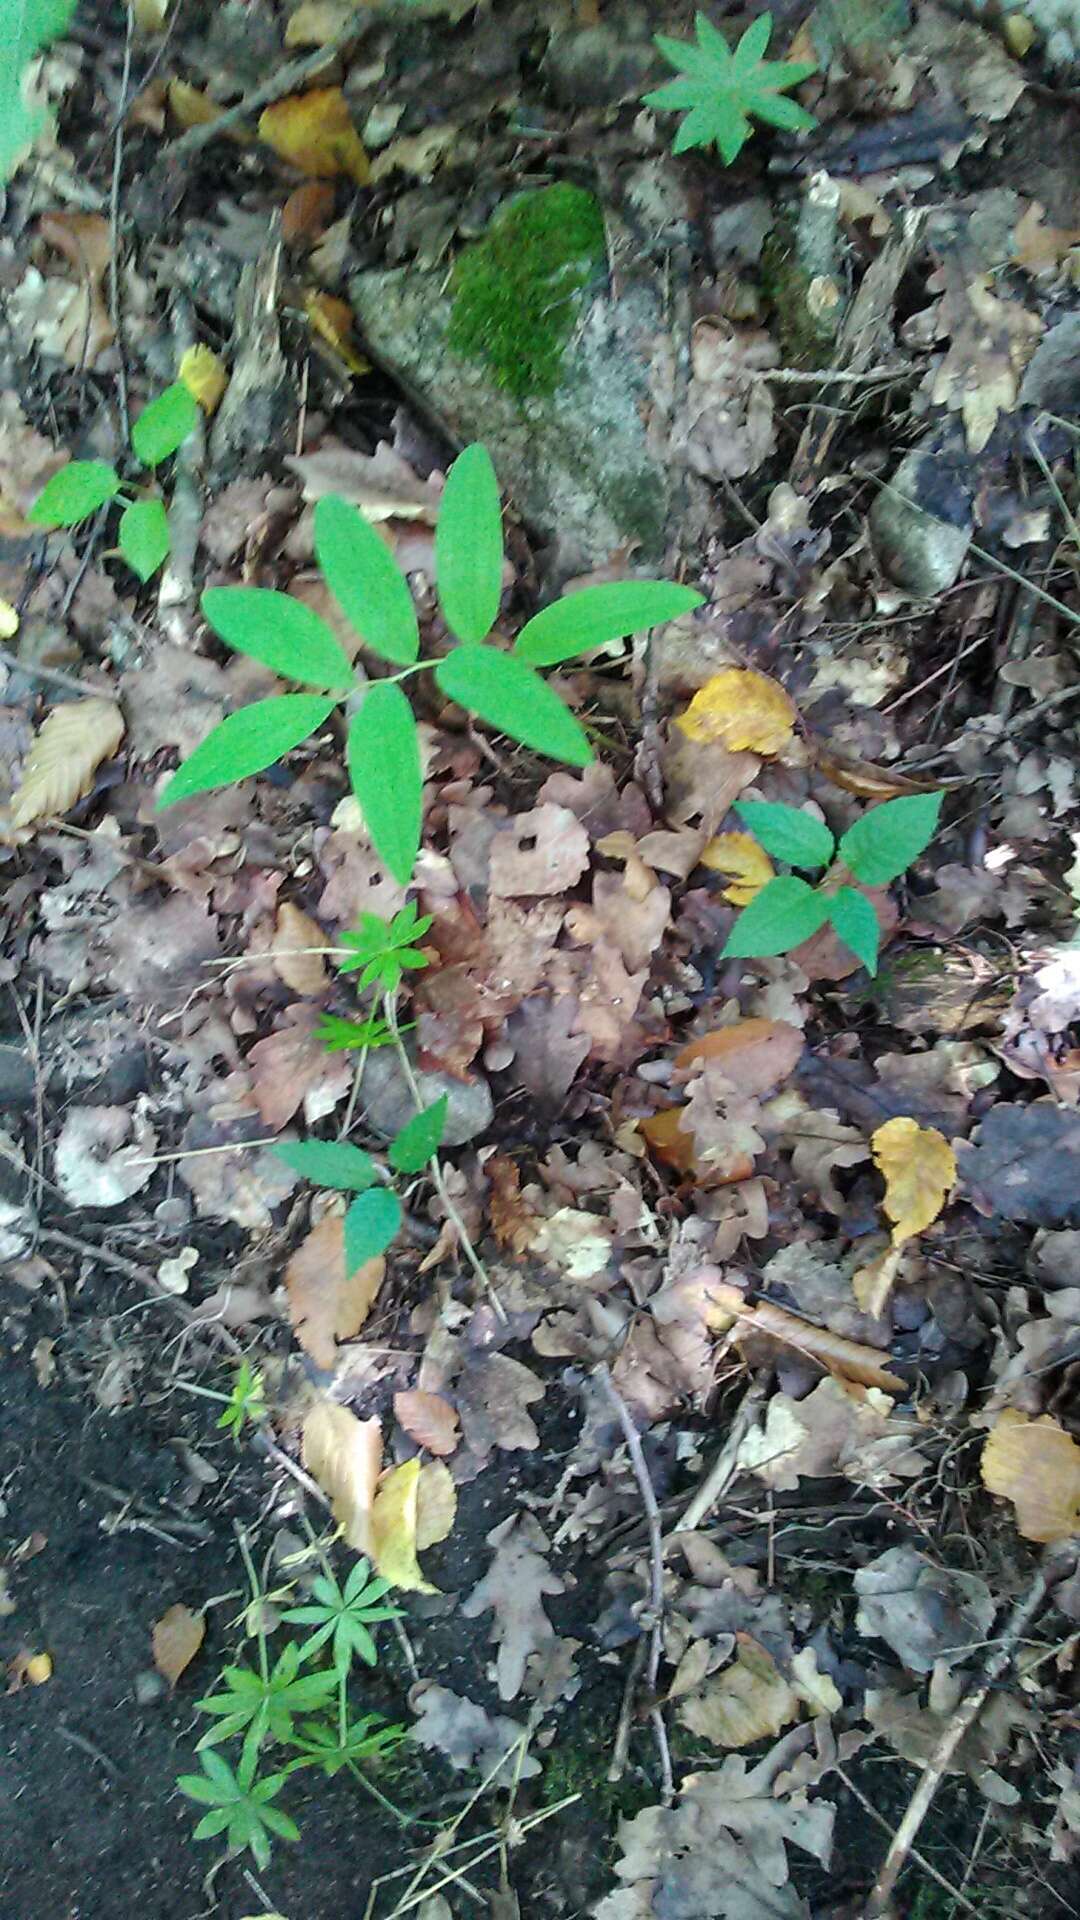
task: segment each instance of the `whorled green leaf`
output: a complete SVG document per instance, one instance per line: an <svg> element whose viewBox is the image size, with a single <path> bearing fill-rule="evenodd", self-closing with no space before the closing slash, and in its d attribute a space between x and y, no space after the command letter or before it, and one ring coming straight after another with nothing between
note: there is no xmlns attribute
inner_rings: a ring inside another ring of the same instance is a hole
<svg viewBox="0 0 1080 1920"><path fill-rule="evenodd" d="M364 1192L378 1180L378 1170L371 1156L361 1149L345 1141L313 1141L277 1142L271 1150L285 1165L316 1185L347 1191Z"/></svg>
<svg viewBox="0 0 1080 1920"><path fill-rule="evenodd" d="M397 1195L387 1187L380 1186L369 1189L350 1204L344 1220L344 1244L346 1279L350 1278L360 1266L382 1254L394 1239L402 1223L402 1207Z"/></svg>
<svg viewBox="0 0 1080 1920"><path fill-rule="evenodd" d="M500 606L503 559L503 537L498 483L490 456L482 444L467 446L448 471L437 522L435 543L437 595L445 620L456 637L465 642L481 642L491 630Z"/></svg>
<svg viewBox="0 0 1080 1920"><path fill-rule="evenodd" d="M528 747L571 765L588 765L593 757L586 735L574 716L534 669L518 657L488 646L470 645L459 647L436 664L435 677L442 693L485 721Z"/></svg>
<svg viewBox="0 0 1080 1920"><path fill-rule="evenodd" d="M26 516L31 523L48 528L75 525L90 516L119 492L121 483L115 469L105 461L71 461L51 477L33 503Z"/></svg>
<svg viewBox="0 0 1080 1920"><path fill-rule="evenodd" d="M739 915L722 951L722 957L768 957L788 952L813 935L828 919L829 903L823 894L793 874L772 879Z"/></svg>
<svg viewBox="0 0 1080 1920"><path fill-rule="evenodd" d="M218 636L232 649L254 658L281 675L316 687L344 691L352 687L354 677L349 660L329 627L314 611L294 596L262 588L227 587L207 589L200 598L205 618Z"/></svg>
<svg viewBox="0 0 1080 1920"><path fill-rule="evenodd" d="M842 836L838 854L858 880L869 886L885 885L908 868L929 843L937 828L943 793L939 791L901 797L871 808Z"/></svg>
<svg viewBox="0 0 1080 1920"><path fill-rule="evenodd" d="M422 772L416 721L403 688L389 680L371 684L348 727L347 756L351 783L376 851L393 877L403 885L409 884L419 848L422 822Z"/></svg>
<svg viewBox="0 0 1080 1920"><path fill-rule="evenodd" d="M133 503L124 510L118 527L118 544L123 558L143 582L149 580L167 558L170 548L169 524L162 501L153 499Z"/></svg>
<svg viewBox="0 0 1080 1920"><path fill-rule="evenodd" d="M680 76L643 96L643 103L654 109L687 112L673 139L673 153L716 143L725 164L731 164L752 132L752 118L791 131L814 129L817 123L798 103L784 96L816 70L813 62L775 62L764 59L773 26L770 13L761 14L744 32L734 50L707 17L699 12L696 17L697 45L657 34L656 44L667 61L678 70Z"/></svg>
<svg viewBox="0 0 1080 1920"><path fill-rule="evenodd" d="M873 977L877 973L879 941L879 923L872 903L866 895L850 887L841 886L829 901L829 919L837 935L862 963Z"/></svg>
<svg viewBox="0 0 1080 1920"><path fill-rule="evenodd" d="M224 719L177 769L156 804L159 811L195 794L233 783L265 769L298 745L322 724L334 707L334 699L318 695L287 695L252 703Z"/></svg>
<svg viewBox="0 0 1080 1920"><path fill-rule="evenodd" d="M398 1133L389 1146L388 1157L393 1168L403 1174L410 1175L421 1170L437 1152L445 1130L449 1098L444 1094L430 1106L413 1116Z"/></svg>
<svg viewBox="0 0 1080 1920"><path fill-rule="evenodd" d="M178 381L170 385L147 406L134 423L131 432L131 445L138 459L146 466L154 466L173 454L194 429L199 419L198 405L185 383Z"/></svg>
<svg viewBox="0 0 1080 1920"><path fill-rule="evenodd" d="M835 852L834 836L823 823L800 809L782 804L736 801L735 811L769 854L791 866L806 868L826 867Z"/></svg>
<svg viewBox="0 0 1080 1920"><path fill-rule="evenodd" d="M551 666L590 649L636 634L689 611L703 603L703 596L692 588L665 581L627 580L588 587L560 598L531 618L517 636L513 651L520 658L537 667Z"/></svg>
<svg viewBox="0 0 1080 1920"><path fill-rule="evenodd" d="M388 547L357 508L337 496L326 496L317 502L314 515L315 554L325 581L348 620L370 650L394 664L405 666L415 663L419 652L419 630L411 591Z"/></svg>

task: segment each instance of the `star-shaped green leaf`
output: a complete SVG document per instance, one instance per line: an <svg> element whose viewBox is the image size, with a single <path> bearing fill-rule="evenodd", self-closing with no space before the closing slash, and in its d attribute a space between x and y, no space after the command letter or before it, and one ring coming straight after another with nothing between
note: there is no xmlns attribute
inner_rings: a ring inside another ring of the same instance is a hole
<svg viewBox="0 0 1080 1920"><path fill-rule="evenodd" d="M784 95L816 71L814 62L772 62L763 58L773 29L771 13L761 14L743 34L733 53L723 36L702 13L696 15L697 46L657 34L656 45L681 77L643 96L645 105L665 111L687 110L673 141L673 153L716 144L726 165L733 162L752 132L751 117L787 131L812 130L817 124L813 116Z"/></svg>

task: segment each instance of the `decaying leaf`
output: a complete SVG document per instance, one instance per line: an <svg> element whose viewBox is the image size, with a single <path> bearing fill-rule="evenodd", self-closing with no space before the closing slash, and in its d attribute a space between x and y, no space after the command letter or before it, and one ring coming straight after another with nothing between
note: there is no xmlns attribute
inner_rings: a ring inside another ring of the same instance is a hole
<svg viewBox="0 0 1080 1920"><path fill-rule="evenodd" d="M910 1422L891 1417L893 1401L877 1389L860 1387L829 1375L799 1402L780 1392L770 1397L763 1427L749 1431L738 1454L738 1464L777 1491L794 1491L802 1478L845 1476L859 1486L884 1487L901 1478L916 1477L928 1464L917 1448L918 1432Z"/></svg>
<svg viewBox="0 0 1080 1920"><path fill-rule="evenodd" d="M360 1265L347 1279L345 1272L343 1217L337 1213L324 1216L312 1229L288 1261L284 1275L290 1319L302 1347L321 1369L332 1371L338 1356L337 1342L353 1338L366 1320L385 1276L385 1261L381 1255Z"/></svg>
<svg viewBox="0 0 1080 1920"><path fill-rule="evenodd" d="M382 1460L381 1426L377 1418L361 1422L349 1409L323 1398L305 1416L302 1438L302 1462L331 1501L333 1515L342 1528L345 1542L367 1558L372 1556L372 1508Z"/></svg>
<svg viewBox="0 0 1080 1920"><path fill-rule="evenodd" d="M805 1040L800 1029L785 1021L751 1018L717 1029L687 1043L674 1058L678 1069L689 1069L708 1062L728 1079L741 1096L759 1096L769 1092L792 1074L803 1052Z"/></svg>
<svg viewBox="0 0 1080 1920"><path fill-rule="evenodd" d="M723 889L723 897L733 905L747 906L775 874L773 863L759 841L751 834L739 831L731 831L713 837L700 853L700 864L727 877L730 882Z"/></svg>
<svg viewBox="0 0 1080 1920"><path fill-rule="evenodd" d="M156 1136L143 1115L120 1106L72 1106L67 1111L55 1146L55 1176L58 1187L71 1206L103 1208L118 1206L149 1183L155 1171Z"/></svg>
<svg viewBox="0 0 1080 1920"><path fill-rule="evenodd" d="M895 1247L917 1234L937 1218L957 1177L956 1158L947 1140L934 1128L923 1127L908 1117L896 1117L875 1130L870 1140L875 1163L886 1180L885 1212L893 1223L892 1238Z"/></svg>
<svg viewBox="0 0 1080 1920"><path fill-rule="evenodd" d="M780 1672L769 1652L748 1634L739 1633L737 1659L697 1693L680 1701L676 1718L690 1730L722 1748L737 1749L777 1733L799 1716L800 1706L795 1691Z"/></svg>
<svg viewBox="0 0 1080 1920"><path fill-rule="evenodd" d="M438 1456L451 1456L460 1444L461 1436L457 1412L441 1394L419 1390L407 1390L394 1395L394 1414L400 1425L419 1446Z"/></svg>
<svg viewBox="0 0 1080 1920"><path fill-rule="evenodd" d="M818 1671L816 1650L810 1645L796 1652L791 1661L791 1684L797 1697L811 1717L817 1718L840 1711L844 1699L831 1676Z"/></svg>
<svg viewBox="0 0 1080 1920"><path fill-rule="evenodd" d="M310 178L327 178L345 174L361 186L370 181L370 168L366 153L353 123L350 107L340 87L317 88L305 94L289 96L270 105L262 112L258 125L259 137L279 155Z"/></svg>
<svg viewBox="0 0 1080 1920"><path fill-rule="evenodd" d="M500 1699L513 1699L521 1689L529 1656L547 1649L557 1636L543 1606L543 1598L563 1593L565 1583L551 1571L546 1558L549 1543L537 1521L527 1512L517 1513L487 1536L494 1553L488 1572L463 1603L461 1611L470 1620L491 1609L495 1613L490 1635L498 1644L496 1674Z"/></svg>
<svg viewBox="0 0 1080 1920"><path fill-rule="evenodd" d="M956 1672L941 1683L936 1675L930 1686L932 1704L922 1705L918 1692L902 1693L894 1689L868 1689L865 1696L865 1716L870 1725L905 1759L922 1769L937 1756L943 1736L951 1724L964 1677ZM950 1757L946 1772L968 1775L986 1796L998 1805L1016 1805L1020 1798L1018 1790L995 1770L1016 1735L1036 1723L1032 1710L1004 1690L993 1694Z"/></svg>
<svg viewBox="0 0 1080 1920"><path fill-rule="evenodd" d="M372 1511L372 1543L371 1556L379 1574L399 1590L432 1594L439 1590L423 1577L417 1561L420 1463L418 1456L389 1471L378 1484Z"/></svg>
<svg viewBox="0 0 1080 1920"><path fill-rule="evenodd" d="M154 1664L159 1673L174 1687L201 1647L205 1636L205 1620L203 1614L194 1611L182 1603L174 1603L155 1623L152 1630L152 1651Z"/></svg>
<svg viewBox="0 0 1080 1920"><path fill-rule="evenodd" d="M857 1341L850 1340L807 1322L766 1300L749 1305L739 1289L719 1281L711 1289L710 1323L717 1332L736 1328L735 1339L762 1333L784 1345L789 1346L842 1378L892 1394L907 1393L906 1383L883 1366L875 1349Z"/></svg>
<svg viewBox="0 0 1080 1920"><path fill-rule="evenodd" d="M1080 1447L1050 1415L1032 1419L1009 1407L1000 1413L985 1443L981 1463L982 1480L989 1491L1014 1501L1018 1531L1026 1539L1047 1544L1066 1539L1080 1531Z"/></svg>
<svg viewBox="0 0 1080 1920"><path fill-rule="evenodd" d="M770 758L782 752L791 741L798 716L793 702L778 682L752 669L726 668L707 681L677 720L678 727L690 740L699 743L719 743L732 752L747 750Z"/></svg>
<svg viewBox="0 0 1080 1920"><path fill-rule="evenodd" d="M66 811L91 788L96 769L116 752L124 735L124 719L118 706L102 698L89 698L55 708L40 727L23 768L21 783L11 799L11 824L18 829Z"/></svg>
<svg viewBox="0 0 1080 1920"><path fill-rule="evenodd" d="M930 1673L939 1661L957 1661L986 1640L994 1619L995 1605L987 1584L980 1576L939 1566L912 1546L892 1547L855 1572L853 1585L860 1601L856 1624L861 1635L879 1637L893 1649L905 1667L916 1673Z"/></svg>
<svg viewBox="0 0 1080 1920"><path fill-rule="evenodd" d="M271 947L275 972L293 992L305 997L315 997L323 992L327 983L327 970L321 952L311 950L324 948L328 943L323 931L311 917L291 902L284 902L278 910Z"/></svg>
<svg viewBox="0 0 1080 1920"><path fill-rule="evenodd" d="M474 1768L481 1778L488 1779L490 1791L508 1785L516 1777L527 1779L541 1772L540 1762L529 1753L519 1762L519 1750L525 1734L524 1726L503 1715L493 1716L469 1699L435 1683L422 1683L409 1698L418 1715L411 1736L418 1745L439 1751L458 1772Z"/></svg>

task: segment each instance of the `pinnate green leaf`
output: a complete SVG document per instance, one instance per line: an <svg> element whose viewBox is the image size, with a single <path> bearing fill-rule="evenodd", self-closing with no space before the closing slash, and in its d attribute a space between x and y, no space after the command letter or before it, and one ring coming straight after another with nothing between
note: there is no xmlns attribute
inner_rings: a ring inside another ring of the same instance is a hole
<svg viewBox="0 0 1080 1920"><path fill-rule="evenodd" d="M119 548L127 563L143 582L149 580L169 554L170 540L168 521L164 505L160 500L153 499L133 503L124 510L119 524L118 535Z"/></svg>
<svg viewBox="0 0 1080 1920"><path fill-rule="evenodd" d="M939 791L900 797L872 808L853 824L839 842L839 855L857 879L869 886L885 885L907 869L930 842L937 828L943 793Z"/></svg>
<svg viewBox="0 0 1080 1920"><path fill-rule="evenodd" d="M372 684L349 724L347 754L351 783L376 851L393 877L405 886L410 882L420 844L422 815L422 773L416 721L408 700L401 687L390 680Z"/></svg>
<svg viewBox="0 0 1080 1920"><path fill-rule="evenodd" d="M194 429L199 419L199 407L187 386L178 380L165 389L140 415L132 427L131 444L138 459L146 466L154 466L173 454Z"/></svg>
<svg viewBox="0 0 1080 1920"><path fill-rule="evenodd" d="M744 802L735 803L735 812L772 857L795 867L815 868L827 865L834 855L835 843L833 835L823 823L800 809L778 803Z"/></svg>
<svg viewBox="0 0 1080 1920"><path fill-rule="evenodd" d="M521 628L513 652L520 658L537 667L551 666L592 648L630 636L689 611L703 602L703 596L694 589L674 583L661 581L627 580L588 587L567 595L541 610Z"/></svg>
<svg viewBox="0 0 1080 1920"><path fill-rule="evenodd" d="M467 446L448 471L437 523L435 544L438 599L448 626L461 641L481 642L495 623L501 595L503 542L498 483L490 456L482 444Z"/></svg>
<svg viewBox="0 0 1080 1920"><path fill-rule="evenodd" d="M121 483L115 469L105 461L71 461L52 476L35 500L26 517L33 524L47 527L72 526L84 520L118 493Z"/></svg>
<svg viewBox="0 0 1080 1920"><path fill-rule="evenodd" d="M378 1170L371 1156L347 1141L278 1142L272 1149L276 1157L304 1178L317 1185L347 1191L364 1192L378 1180Z"/></svg>
<svg viewBox="0 0 1080 1920"><path fill-rule="evenodd" d="M350 1278L360 1266L382 1254L396 1236L402 1221L402 1207L397 1195L388 1188L381 1186L367 1190L351 1203L345 1215L344 1238L346 1279Z"/></svg>
<svg viewBox="0 0 1080 1920"><path fill-rule="evenodd" d="M231 648L256 659L284 677L318 687L343 691L352 687L354 677L347 657L328 625L314 611L294 596L262 588L229 587L208 589L200 596L203 614L214 631Z"/></svg>
<svg viewBox="0 0 1080 1920"><path fill-rule="evenodd" d="M388 1157L394 1169L403 1174L412 1174L421 1170L436 1154L444 1133L449 1100L444 1094L430 1106L415 1115L398 1133L388 1148Z"/></svg>
<svg viewBox="0 0 1080 1920"><path fill-rule="evenodd" d="M388 547L368 521L354 506L337 496L326 496L317 502L314 515L314 540L316 556L325 581L348 620L370 650L396 665L407 666L418 660L419 630L410 588Z"/></svg>
<svg viewBox="0 0 1080 1920"><path fill-rule="evenodd" d="M323 723L335 704L332 698L316 695L287 695L252 703L224 719L178 768L157 802L158 811L193 795L238 781L266 768L302 742Z"/></svg>
<svg viewBox="0 0 1080 1920"><path fill-rule="evenodd" d="M724 946L722 957L768 957L788 952L813 935L828 919L829 901L801 878L792 875L774 878L756 895L737 920Z"/></svg>
<svg viewBox="0 0 1080 1920"><path fill-rule="evenodd" d="M879 923L872 903L866 895L843 885L829 901L829 919L838 936L860 960L872 976L877 973L879 938Z"/></svg>
<svg viewBox="0 0 1080 1920"><path fill-rule="evenodd" d="M443 693L489 724L530 748L572 765L588 765L593 757L586 735L574 716L534 669L519 658L489 646L471 645L459 647L437 663L434 676Z"/></svg>

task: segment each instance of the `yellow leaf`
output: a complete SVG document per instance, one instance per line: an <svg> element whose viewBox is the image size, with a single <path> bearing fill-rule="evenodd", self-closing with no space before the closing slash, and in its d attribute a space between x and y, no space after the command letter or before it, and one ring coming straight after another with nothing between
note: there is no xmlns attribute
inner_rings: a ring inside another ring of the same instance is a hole
<svg viewBox="0 0 1080 1920"><path fill-rule="evenodd" d="M749 833L731 831L710 839L700 855L700 865L729 877L731 883L723 888L723 897L733 905L747 906L775 874L772 862L758 840Z"/></svg>
<svg viewBox="0 0 1080 1920"><path fill-rule="evenodd" d="M816 1652L812 1646L806 1646L795 1655L791 1662L791 1675L794 1691L812 1717L838 1712L843 1704L842 1695L831 1678L818 1672Z"/></svg>
<svg viewBox="0 0 1080 1920"><path fill-rule="evenodd" d="M774 1735L799 1716L799 1701L794 1690L780 1673L768 1651L747 1633L737 1634L739 1646L737 1661L706 1683L702 1690L679 1704L676 1717L685 1727L719 1747L737 1749Z"/></svg>
<svg viewBox="0 0 1080 1920"><path fill-rule="evenodd" d="M872 1134L870 1143L876 1165L887 1183L883 1209L893 1224L892 1239L895 1247L918 1233L937 1218L956 1179L956 1162L951 1146L938 1130L922 1127L909 1117L897 1117L883 1124Z"/></svg>
<svg viewBox="0 0 1080 1920"><path fill-rule="evenodd" d="M353 374L359 375L371 371L371 363L358 352L351 336L354 320L353 310L346 302L325 292L309 291L303 295L304 308L314 331L330 345Z"/></svg>
<svg viewBox="0 0 1080 1920"><path fill-rule="evenodd" d="M215 412L228 383L228 375L220 359L209 347L199 344L186 350L179 362L178 377L208 416Z"/></svg>
<svg viewBox="0 0 1080 1920"><path fill-rule="evenodd" d="M288 97L264 109L258 124L259 137L280 156L311 178L329 178L344 174L362 186L371 179L367 155L354 126L348 102L340 88L330 87Z"/></svg>
<svg viewBox="0 0 1080 1920"><path fill-rule="evenodd" d="M52 1677L53 1663L50 1654L45 1652L32 1656L25 1662L24 1675L27 1682L35 1687L44 1684Z"/></svg>
<svg viewBox="0 0 1080 1920"><path fill-rule="evenodd" d="M350 18L356 11L355 0L301 0L301 4L289 17L284 38L286 48L293 48L303 46L320 47L335 38L348 23Z"/></svg>
<svg viewBox="0 0 1080 1920"><path fill-rule="evenodd" d="M701 743L720 743L730 751L748 750L766 756L777 756L791 741L798 712L784 689L774 679L751 669L725 668L706 682L676 722L690 740Z"/></svg>
<svg viewBox="0 0 1080 1920"><path fill-rule="evenodd" d="M12 638L17 633L20 622L15 608L6 600L0 598L0 639L5 640Z"/></svg>
<svg viewBox="0 0 1080 1920"><path fill-rule="evenodd" d="M161 32L166 24L170 0L132 0L132 13L135 25L141 33L152 34Z"/></svg>
<svg viewBox="0 0 1080 1920"><path fill-rule="evenodd" d="M433 1461L421 1467L418 1483L416 1546L418 1552L436 1544L447 1538L453 1528L457 1507L456 1487L451 1472L442 1461Z"/></svg>
<svg viewBox="0 0 1080 1920"><path fill-rule="evenodd" d="M55 708L45 720L31 746L23 768L21 784L11 799L11 823L24 828L46 817L62 813L90 790L97 767L115 753L125 732L121 710L108 699L90 698Z"/></svg>
<svg viewBox="0 0 1080 1920"><path fill-rule="evenodd" d="M400 1590L432 1594L440 1591L423 1577L416 1559L420 1461L417 1457L386 1473L379 1486L372 1511L372 1543L370 1556L379 1574Z"/></svg>
<svg viewBox="0 0 1080 1920"><path fill-rule="evenodd" d="M325 1398L310 1409L304 1421L302 1439L302 1462L330 1499L334 1517L341 1526L346 1543L369 1558L372 1550L372 1509L382 1458L381 1424L375 1418L361 1423L350 1410Z"/></svg>
<svg viewBox="0 0 1080 1920"><path fill-rule="evenodd" d="M1000 1414L987 1439L981 1461L982 1481L989 1491L1012 1500L1016 1510L1017 1529L1023 1537L1033 1542L1052 1543L1080 1533L1080 1447L1050 1415L1032 1419L1010 1408Z"/></svg>
<svg viewBox="0 0 1080 1920"><path fill-rule="evenodd" d="M152 1651L154 1666L173 1688L201 1647L205 1636L204 1616L181 1603L174 1603L155 1623L152 1630Z"/></svg>

